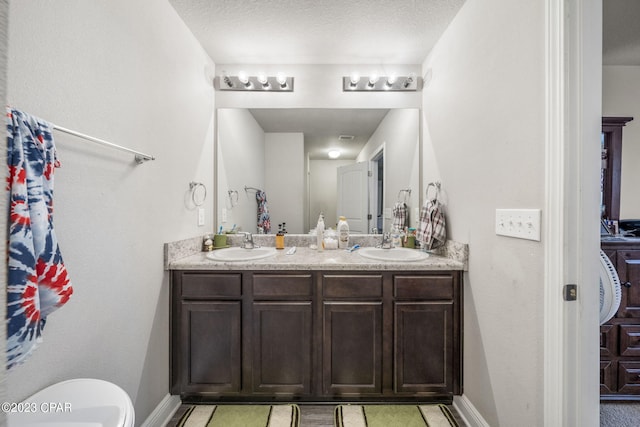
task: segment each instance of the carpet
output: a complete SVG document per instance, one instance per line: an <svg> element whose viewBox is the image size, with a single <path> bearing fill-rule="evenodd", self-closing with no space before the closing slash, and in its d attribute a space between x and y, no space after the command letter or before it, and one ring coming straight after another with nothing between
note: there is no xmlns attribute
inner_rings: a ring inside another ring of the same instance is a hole
<svg viewBox="0 0 640 427"><path fill-rule="evenodd" d="M636 427L640 426L640 403L634 402L624 403L600 402L600 427Z"/></svg>
<svg viewBox="0 0 640 427"><path fill-rule="evenodd" d="M430 405L341 405L336 408L335 413L335 427L459 427L453 416L447 407L441 404L434 404Z"/></svg>
<svg viewBox="0 0 640 427"><path fill-rule="evenodd" d="M177 425L179 427L299 427L300 419L300 411L298 406L294 404L289 404L285 405L194 405L187 410Z"/></svg>

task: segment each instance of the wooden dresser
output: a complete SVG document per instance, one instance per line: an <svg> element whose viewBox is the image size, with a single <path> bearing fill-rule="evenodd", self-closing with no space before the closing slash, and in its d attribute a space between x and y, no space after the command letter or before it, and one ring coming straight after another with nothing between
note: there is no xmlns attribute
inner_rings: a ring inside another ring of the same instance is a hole
<svg viewBox="0 0 640 427"><path fill-rule="evenodd" d="M600 327L600 391L602 400L640 400L640 238L623 241L602 241L601 247L616 268L622 285L622 298L620 306L615 316L605 324Z"/></svg>

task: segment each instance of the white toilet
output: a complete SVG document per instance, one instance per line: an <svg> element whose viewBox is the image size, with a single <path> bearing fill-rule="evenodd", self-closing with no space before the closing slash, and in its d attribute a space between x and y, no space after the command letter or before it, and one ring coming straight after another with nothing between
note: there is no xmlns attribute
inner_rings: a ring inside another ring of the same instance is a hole
<svg viewBox="0 0 640 427"><path fill-rule="evenodd" d="M73 379L55 384L43 389L8 411L8 427L133 427L135 419L134 410L131 400L126 392L118 386L106 381L95 379Z"/></svg>

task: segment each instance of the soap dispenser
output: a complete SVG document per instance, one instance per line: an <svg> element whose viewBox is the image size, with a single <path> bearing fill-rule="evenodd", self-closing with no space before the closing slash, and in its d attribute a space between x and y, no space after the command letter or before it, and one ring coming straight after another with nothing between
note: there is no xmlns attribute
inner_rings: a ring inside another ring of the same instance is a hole
<svg viewBox="0 0 640 427"><path fill-rule="evenodd" d="M323 242L324 234L324 230L325 226L324 222L323 215L324 214L320 213L317 224L316 228L317 242L317 250L321 252L324 248Z"/></svg>

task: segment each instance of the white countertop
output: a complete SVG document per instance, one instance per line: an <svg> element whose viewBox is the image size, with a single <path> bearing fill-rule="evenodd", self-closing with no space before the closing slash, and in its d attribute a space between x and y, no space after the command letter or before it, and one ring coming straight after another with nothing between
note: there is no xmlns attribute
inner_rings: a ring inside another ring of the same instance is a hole
<svg viewBox="0 0 640 427"><path fill-rule="evenodd" d="M216 271L247 270L338 270L351 271L356 270L369 271L402 270L411 271L464 270L465 266L463 262L451 258L430 254L426 260L406 262L370 260L360 255L357 250L350 253L344 250L329 250L319 251L305 247L298 247L294 255L286 255L288 247L283 250L278 250L275 255L258 260L244 261L222 262L209 259L206 256L209 252L200 252L169 262L167 267L171 270L212 270Z"/></svg>

